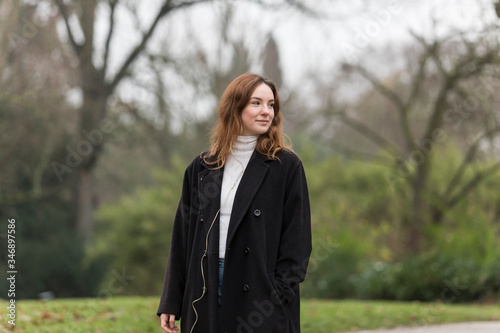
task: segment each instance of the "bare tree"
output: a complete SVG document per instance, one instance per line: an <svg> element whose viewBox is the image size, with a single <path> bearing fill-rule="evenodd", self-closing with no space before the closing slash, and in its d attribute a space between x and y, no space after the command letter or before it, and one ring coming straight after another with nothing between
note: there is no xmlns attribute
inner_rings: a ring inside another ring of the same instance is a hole
<svg viewBox="0 0 500 333"><path fill-rule="evenodd" d="M109 69L112 39L115 35L116 17L116 9L120 5L118 0L109 0L100 3L107 6L109 14L107 21L108 27L100 66L96 60L100 56L97 52L95 43L97 0L72 1L54 0L57 6L66 28L69 44L73 50L78 60L78 70L83 96L83 102L78 112L80 116L79 123L81 142L87 142L93 138L95 144L82 148L79 162L75 169L78 178L77 193L78 211L77 224L79 232L87 243L92 239L93 225L92 172L102 150L104 140L103 136L110 124L105 122L108 115L108 100L122 80L130 74L131 66L144 51L160 21L176 10L188 7L205 1L184 1L176 2L167 0L162 3L148 27L142 33L140 40L131 50L115 74L111 75ZM73 171L68 165L52 165L60 176ZM79 42L76 36L74 21L77 21L80 30L83 35L83 41Z"/></svg>
<svg viewBox="0 0 500 333"><path fill-rule="evenodd" d="M485 179L500 169L500 161L481 169L471 167L481 158L481 147L499 137L500 125L497 110L499 101L494 93L493 80L498 84L496 73L500 64L498 39L495 31L485 31L483 37L470 38L460 33L449 37L430 41L413 33L420 50L415 62L413 56L405 69L398 72L410 77L405 84L396 77L381 79L372 71L361 65L344 64L344 70L355 73L368 81L376 92L391 104L386 109L393 114L396 136L385 135L361 118L371 110L347 108L337 113L344 124L365 138L387 156L391 156L393 171L387 174L390 186L398 186L402 184L410 190L411 196L410 212L404 219L407 235L405 242L409 254L419 252L425 223L441 223L446 213L469 194ZM436 147L451 137L460 142L464 153L463 161L449 178L447 187L443 190L435 187L430 181ZM473 177L465 177L466 172L473 172ZM477 118L472 122L471 114Z"/></svg>

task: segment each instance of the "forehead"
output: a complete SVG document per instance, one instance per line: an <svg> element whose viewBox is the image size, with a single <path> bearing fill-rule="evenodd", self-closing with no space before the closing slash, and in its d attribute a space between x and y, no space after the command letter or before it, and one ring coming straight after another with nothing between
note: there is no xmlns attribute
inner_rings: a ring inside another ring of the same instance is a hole
<svg viewBox="0 0 500 333"><path fill-rule="evenodd" d="M265 100L269 100L274 99L274 95L271 89L267 84L263 83L262 83L258 85L252 93L251 95L252 99L253 97L257 97Z"/></svg>

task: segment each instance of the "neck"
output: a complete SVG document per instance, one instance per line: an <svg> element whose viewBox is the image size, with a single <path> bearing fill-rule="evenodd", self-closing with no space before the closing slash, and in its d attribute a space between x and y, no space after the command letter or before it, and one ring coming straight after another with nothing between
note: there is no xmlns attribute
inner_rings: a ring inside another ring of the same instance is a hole
<svg viewBox="0 0 500 333"><path fill-rule="evenodd" d="M248 136L239 135L234 143L233 148L233 152L253 151L255 148L256 142L257 144L258 135Z"/></svg>

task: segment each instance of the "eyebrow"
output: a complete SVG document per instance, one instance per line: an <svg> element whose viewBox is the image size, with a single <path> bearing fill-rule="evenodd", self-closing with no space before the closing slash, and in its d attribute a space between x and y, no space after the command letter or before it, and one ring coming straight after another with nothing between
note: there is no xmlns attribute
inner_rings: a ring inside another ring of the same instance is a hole
<svg viewBox="0 0 500 333"><path fill-rule="evenodd" d="M256 99L262 101L262 98L258 97L252 97L249 99ZM269 102L274 102L275 100L274 99L270 99Z"/></svg>

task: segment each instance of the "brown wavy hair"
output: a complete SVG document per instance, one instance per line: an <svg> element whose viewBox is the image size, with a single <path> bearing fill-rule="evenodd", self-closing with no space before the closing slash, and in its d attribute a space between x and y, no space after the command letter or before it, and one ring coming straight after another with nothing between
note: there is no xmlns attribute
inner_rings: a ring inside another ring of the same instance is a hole
<svg viewBox="0 0 500 333"><path fill-rule="evenodd" d="M276 154L284 149L291 150L289 146L284 144L283 137L287 137L283 132L283 120L280 107L280 102L276 86L270 79L251 73L245 73L232 81L228 86L220 98L217 113L217 122L215 126L212 130L211 139L211 147L208 153L203 156L203 160L208 164L220 168L224 165L227 157L232 150L234 142L239 134L241 134L244 128L241 115L243 110L249 102L252 94L257 87L264 82L272 91L274 95L274 118L267 132L263 134L259 135L255 148L258 153L265 155L272 159L277 158Z"/></svg>

